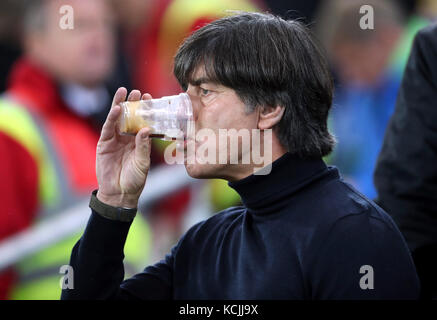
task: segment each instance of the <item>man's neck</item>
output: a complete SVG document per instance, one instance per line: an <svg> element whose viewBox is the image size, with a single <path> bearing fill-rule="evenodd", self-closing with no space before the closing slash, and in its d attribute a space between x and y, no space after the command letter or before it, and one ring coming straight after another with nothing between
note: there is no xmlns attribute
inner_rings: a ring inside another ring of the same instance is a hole
<svg viewBox="0 0 437 320"><path fill-rule="evenodd" d="M230 174L223 178L229 181L237 181L247 177L253 174L266 174L260 170L265 170L265 168L271 165L271 163L283 156L287 151L279 142L275 135L273 135L273 140L272 144L271 157L266 157L264 153L263 163L257 164L252 162L246 165L242 164L236 165ZM268 170L264 172L269 172Z"/></svg>

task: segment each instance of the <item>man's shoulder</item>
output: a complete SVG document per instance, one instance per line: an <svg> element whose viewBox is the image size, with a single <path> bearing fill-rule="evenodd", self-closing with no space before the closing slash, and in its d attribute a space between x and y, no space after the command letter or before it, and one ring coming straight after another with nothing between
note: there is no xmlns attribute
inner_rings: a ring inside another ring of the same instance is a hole
<svg viewBox="0 0 437 320"><path fill-rule="evenodd" d="M436 69L435 56L437 53L437 23L433 23L428 26L418 31L414 38L413 45L410 56L409 64L407 66L407 72L409 67L416 66L420 66L421 70L420 71L426 73L430 78L430 74L434 75Z"/></svg>
<svg viewBox="0 0 437 320"><path fill-rule="evenodd" d="M337 199L332 202L332 206L322 213L330 217L320 223L303 255L303 269L313 284L312 293L320 299L330 298L335 299L355 299L370 298L374 299L401 298L415 299L418 293L418 283L411 257L404 239L393 221L386 212L347 183L341 182L331 188L336 188ZM363 291L360 285L360 279L364 270L369 270L369 268L379 275L377 289L373 291Z"/></svg>
<svg viewBox="0 0 437 320"><path fill-rule="evenodd" d="M415 37L416 39L416 41L420 41L424 39L426 40L424 41L430 42L437 43L437 23L431 23L431 24L425 27L418 31Z"/></svg>
<svg viewBox="0 0 437 320"><path fill-rule="evenodd" d="M375 203L346 182L340 181L335 185L331 187L336 195L336 199L326 202L326 207L320 215L322 216L314 233L314 236L308 248L310 252L315 252L319 253L325 250L330 250L338 255L344 255L345 259L354 252L358 250L362 256L373 257L380 257L387 254L386 250L391 250L393 255L402 255L405 259L409 259L407 256L408 250L404 239L395 223L389 215Z"/></svg>
<svg viewBox="0 0 437 320"><path fill-rule="evenodd" d="M328 230L336 226L341 226L346 224L354 229L359 230L365 227L362 222L367 220L367 224L382 226L397 232L395 224L389 215L373 201L365 196L351 185L341 180L337 180L330 185L326 187L320 198L320 201L316 204L319 208L320 225L322 229Z"/></svg>

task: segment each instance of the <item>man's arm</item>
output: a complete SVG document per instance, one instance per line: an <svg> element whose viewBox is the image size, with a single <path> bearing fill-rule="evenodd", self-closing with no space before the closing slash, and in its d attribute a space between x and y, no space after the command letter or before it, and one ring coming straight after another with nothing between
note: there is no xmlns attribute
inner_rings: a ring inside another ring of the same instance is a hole
<svg viewBox="0 0 437 320"><path fill-rule="evenodd" d="M375 185L378 192L378 204L391 215L399 227L412 251L424 246L437 243L437 127L437 30L435 24L420 31L415 38L409 60L405 70L394 113L391 119L387 129L382 149L377 162L374 177Z"/></svg>
<svg viewBox="0 0 437 320"><path fill-rule="evenodd" d="M383 146L377 162L374 178L376 188L378 192L378 204L390 214L398 225L405 238L412 253L422 284L422 294L425 299L437 294L437 279L435 272L437 265L437 158L437 63L435 58L437 54L437 26L434 24L418 32L415 38L398 97L395 111L388 126Z"/></svg>
<svg viewBox="0 0 437 320"><path fill-rule="evenodd" d="M125 88L119 88L115 94L112 106L102 130L97 147L96 158L96 173L99 186L98 192L92 194L90 205L93 211L84 234L74 248L71 257L74 279L73 289L64 289L61 298L66 299L130 299L135 298L154 299L162 299L171 297L171 273L172 263L170 258L159 267L157 273L135 278L127 284L121 285L124 275L123 260L124 256L123 249L130 225L135 215L138 201L144 187L150 165L150 128L144 128L139 131L136 136L124 136L119 133L117 121L121 113L120 103L126 99L127 92ZM128 100L135 101L141 98L141 94L137 89L130 93ZM145 94L142 99L152 99L151 95Z"/></svg>
<svg viewBox="0 0 437 320"><path fill-rule="evenodd" d="M123 250L124 246L131 222L114 221L103 217L98 213L93 210L84 233L80 240L77 242L72 251L70 262L73 272L73 286L62 290L61 300L65 300L78 299L82 300L89 299L129 299L129 296L120 291L119 287L124 277L124 272L123 261L124 257Z"/></svg>
<svg viewBox="0 0 437 320"><path fill-rule="evenodd" d="M174 249L172 254L167 255L166 259L127 280L123 281L124 276L123 257L124 259L123 249L130 226L132 221L118 221L104 217L93 209L84 233L73 249L70 262L73 272L73 288L63 289L61 299L66 300L75 300L99 299L103 300L112 299L122 300L153 299L163 300L172 298L172 289L171 285Z"/></svg>

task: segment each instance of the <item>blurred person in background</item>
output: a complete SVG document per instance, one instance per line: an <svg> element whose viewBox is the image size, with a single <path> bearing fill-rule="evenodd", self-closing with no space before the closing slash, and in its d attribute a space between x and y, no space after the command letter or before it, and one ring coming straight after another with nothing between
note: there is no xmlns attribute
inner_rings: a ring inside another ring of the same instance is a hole
<svg viewBox="0 0 437 320"><path fill-rule="evenodd" d="M435 23L420 31L415 38L413 46L403 78L398 98L396 102L396 108L388 126L381 152L378 159L374 176L375 185L378 191L378 204L391 214L404 236L411 251L421 283L423 299L437 299L437 142L437 110L436 106L437 96L437 65L436 61L437 53L437 26Z"/></svg>
<svg viewBox="0 0 437 320"><path fill-rule="evenodd" d="M266 6L259 0L212 0L208 1L188 0L132 0L122 1L114 0L115 11L120 21L123 37L123 45L128 61L128 65L132 73L134 87L158 97L180 93L180 87L172 74L173 57L182 41L195 30L210 22L222 17L228 14L227 10L233 10L256 11ZM147 208L140 208L140 211L145 211L150 222L153 236L153 259L157 259L167 252L176 239L184 232L184 223L189 217L188 207L193 195L188 187L172 194L165 202L160 202ZM240 203L240 197L233 189L228 186L225 180L215 179L204 184L205 199L215 212ZM157 139L152 139L151 167L165 164L163 151L170 143Z"/></svg>
<svg viewBox="0 0 437 320"><path fill-rule="evenodd" d="M372 175L377 156L379 152L388 120L393 111L401 77L401 70L391 67L390 60L401 37L404 21L401 10L397 3L391 1L334 0L326 2L321 10L317 27L319 36L325 43L336 78L336 87L333 110L330 119L330 127L340 143L328 160L340 168L345 179L370 198L374 198L376 193L372 180ZM373 29L361 29L360 22L364 14L360 12L360 7L365 4L370 5L373 9Z"/></svg>
<svg viewBox="0 0 437 320"><path fill-rule="evenodd" d="M403 25L401 38L390 59L390 67L398 70L401 74L406 64L415 34L437 16L437 2L434 0L396 0L396 4L401 12L404 21ZM332 7L335 3L330 0L323 1L317 0L299 1L301 0L264 0L265 3L273 13L277 14L285 18L295 18L308 24L310 28L317 28L320 39L326 43L326 32L332 32L330 25L335 19L331 18L339 13L338 3L336 8ZM324 30L316 26L321 24L328 27ZM363 5L368 3L362 0ZM324 13L329 10L329 14Z"/></svg>
<svg viewBox="0 0 437 320"><path fill-rule="evenodd" d="M318 17L318 12L321 6L331 0L320 1L322 0L304 0L306 1L298 0L264 0L265 3L272 12L281 16L281 17L288 18L298 19L303 22L309 24L310 28ZM415 10L418 1L423 2L430 6L436 3L434 0L396 0L396 2L401 8L405 15L408 15Z"/></svg>
<svg viewBox="0 0 437 320"><path fill-rule="evenodd" d="M112 11L106 0L72 0L67 2L56 0L34 0L26 2L23 26L23 54L11 70L7 90L0 100L0 175L2 179L0 187L0 201L3 205L0 215L0 239L4 239L30 226L35 221L49 217L78 203L97 185L95 174L95 151L102 123L107 114L110 97L106 83L114 68L114 24ZM10 269L2 274L0 284L1 298L28 299L58 298L59 294L59 267L68 263L68 254L77 236L47 249L21 262L15 271ZM63 29L60 25L62 14L59 9L67 3L73 10L73 29ZM147 233L143 224L141 247L137 245L137 250L147 251Z"/></svg>

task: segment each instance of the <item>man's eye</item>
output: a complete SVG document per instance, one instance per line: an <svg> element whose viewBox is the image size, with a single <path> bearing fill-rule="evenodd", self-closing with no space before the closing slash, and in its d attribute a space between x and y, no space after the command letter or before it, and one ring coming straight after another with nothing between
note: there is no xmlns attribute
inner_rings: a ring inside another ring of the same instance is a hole
<svg viewBox="0 0 437 320"><path fill-rule="evenodd" d="M207 96L210 92L211 91L206 89L200 88L200 92L201 96Z"/></svg>

